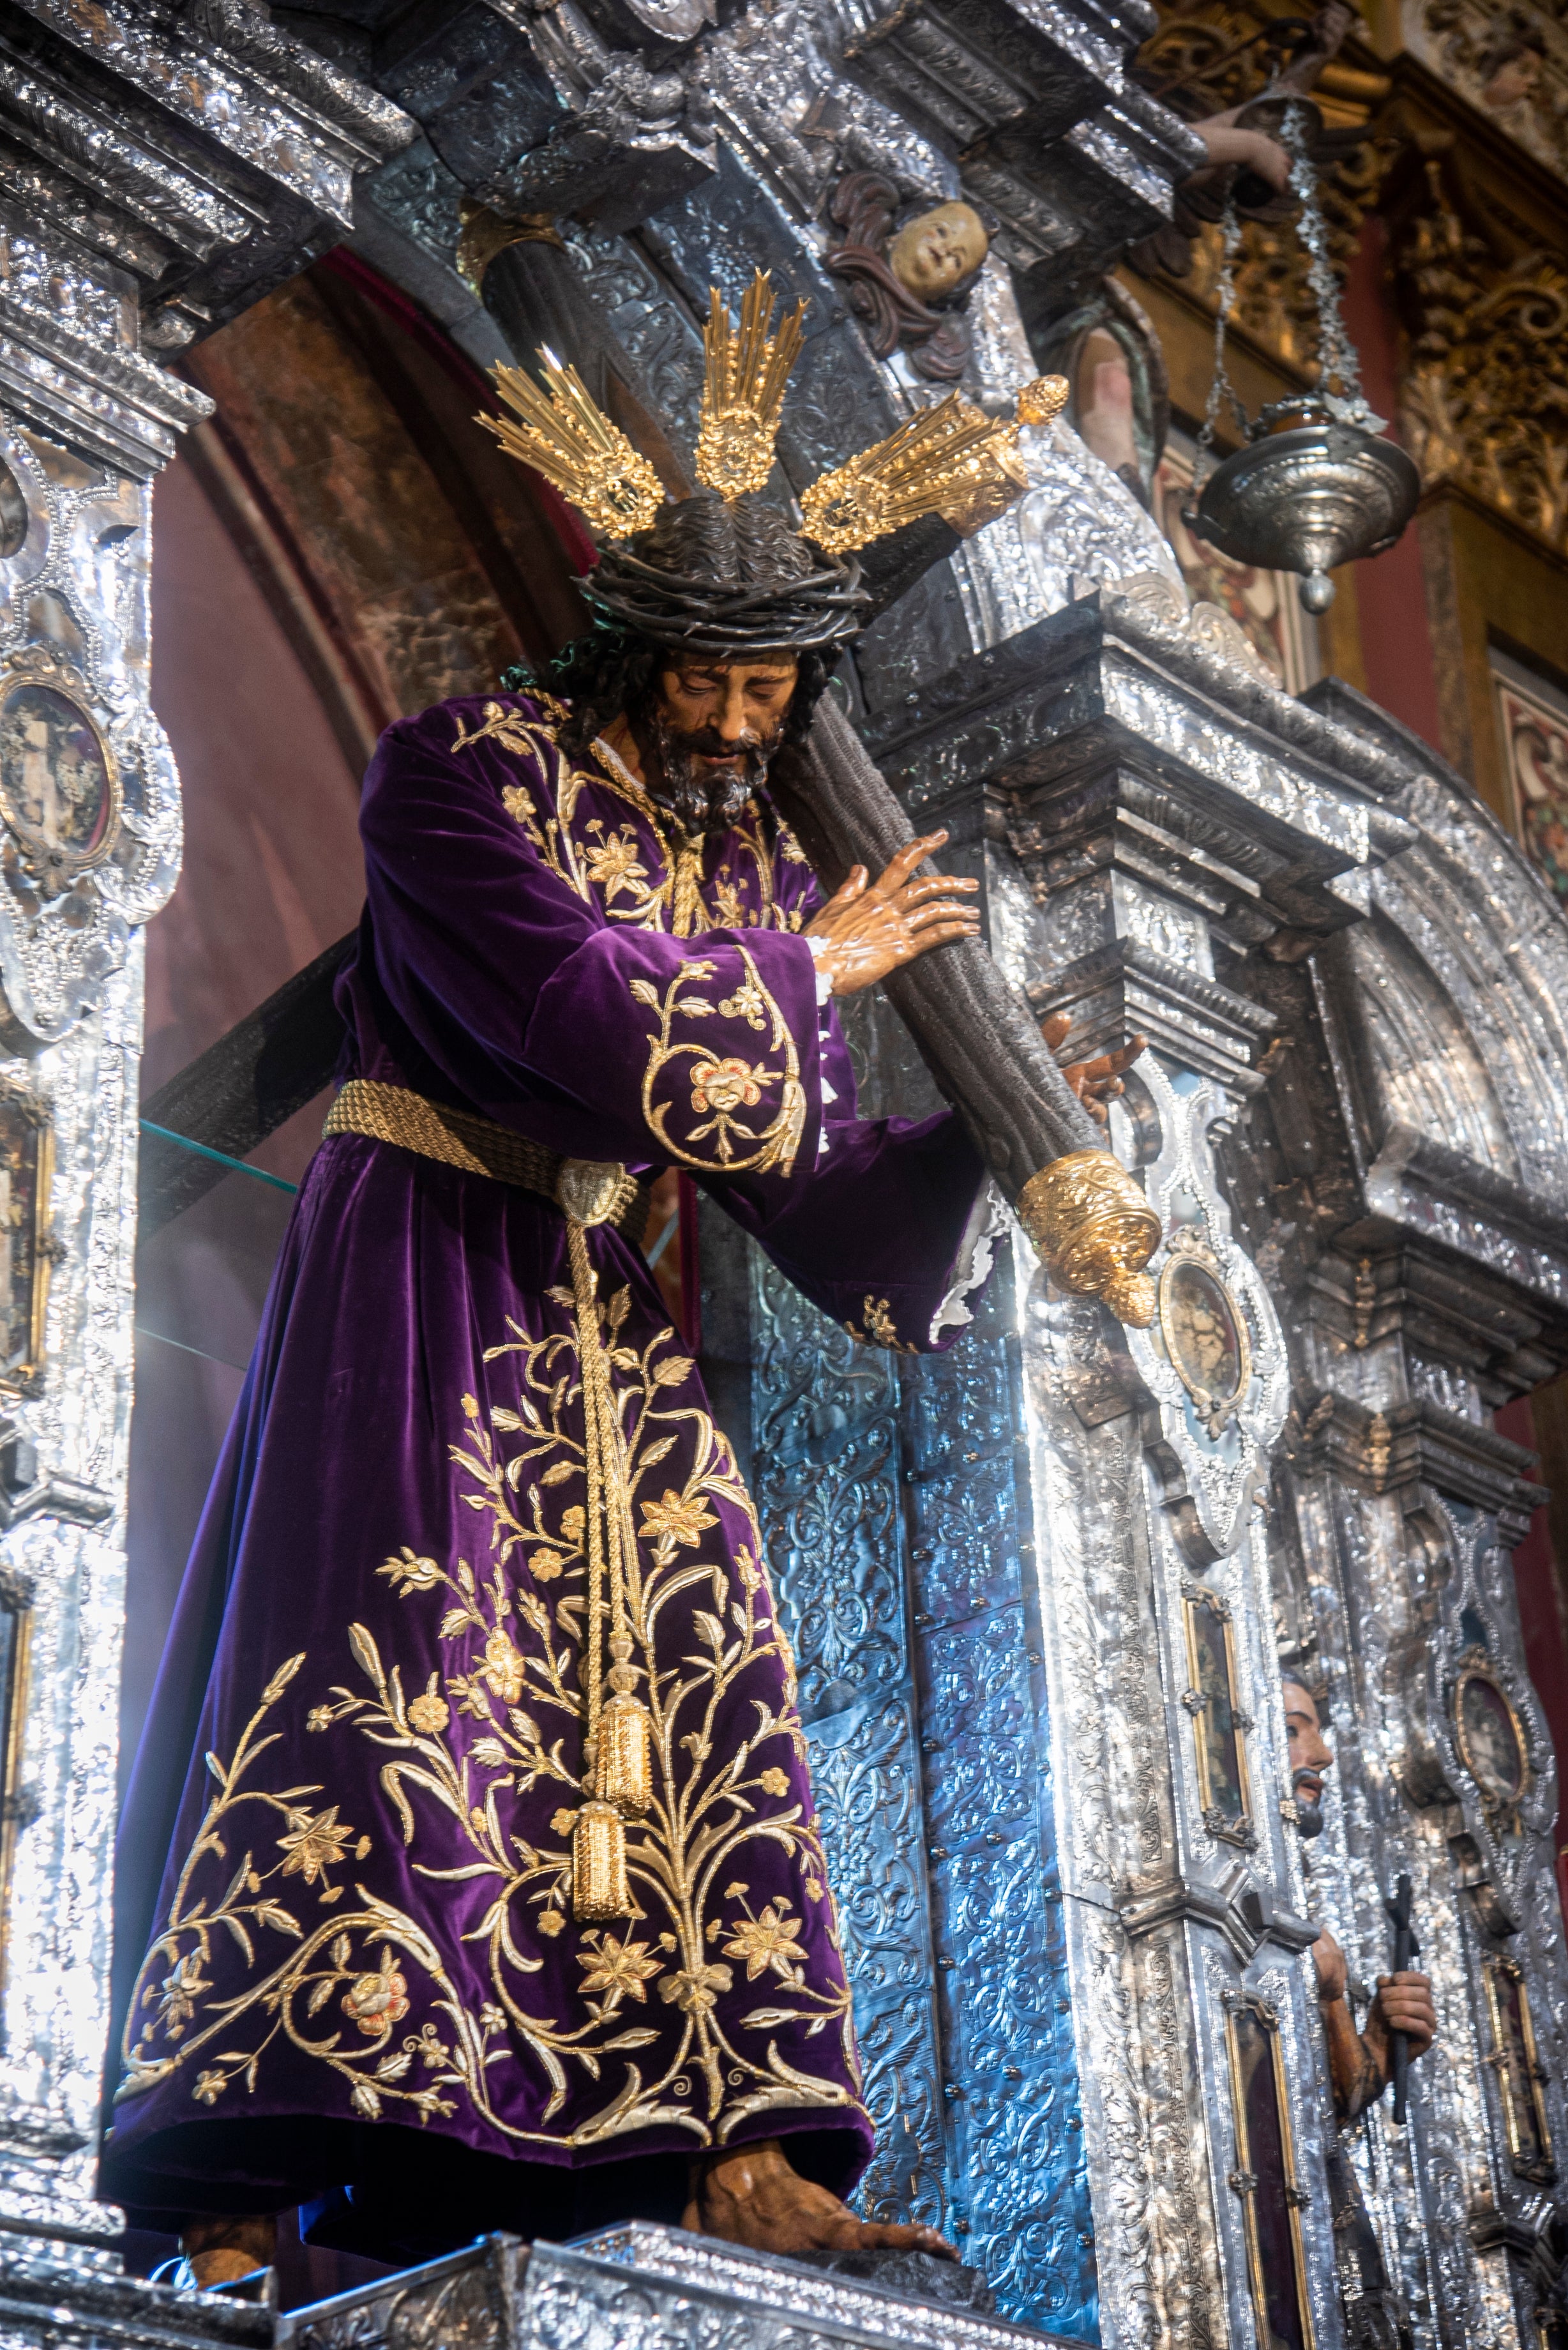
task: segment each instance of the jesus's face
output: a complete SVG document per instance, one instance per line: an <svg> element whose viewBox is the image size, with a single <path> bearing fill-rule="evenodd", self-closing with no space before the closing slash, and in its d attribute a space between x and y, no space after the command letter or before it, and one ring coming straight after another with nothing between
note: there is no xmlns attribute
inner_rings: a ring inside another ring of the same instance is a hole
<svg viewBox="0 0 1568 2350"><path fill-rule="evenodd" d="M736 818L763 778L790 704L799 665L788 655L767 656L727 663L696 657L661 671L651 716L650 765L657 771L654 787L692 835L725 827Z"/></svg>

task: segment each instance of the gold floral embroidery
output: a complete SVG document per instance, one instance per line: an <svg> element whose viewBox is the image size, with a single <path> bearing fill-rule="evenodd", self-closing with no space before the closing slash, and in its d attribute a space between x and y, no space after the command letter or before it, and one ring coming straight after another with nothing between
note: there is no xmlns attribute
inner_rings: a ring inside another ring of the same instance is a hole
<svg viewBox="0 0 1568 2350"><path fill-rule="evenodd" d="M547 868L582 899L588 897L588 882L577 865L571 827L577 798L588 779L566 764L555 742L555 727L537 723L494 701L483 705L483 723L471 731L461 716L452 745L453 754L491 739L512 755L533 762L548 780L554 779L555 813L541 822L534 795L520 785L503 786L502 804L522 828Z"/></svg>
<svg viewBox="0 0 1568 2350"><path fill-rule="evenodd" d="M742 928L755 920L742 906L738 885L731 878L728 864L720 866L714 877L711 892L712 926L718 928Z"/></svg>
<svg viewBox="0 0 1568 2350"><path fill-rule="evenodd" d="M863 1301L862 1317L865 1325L864 1330L857 1328L852 1320L844 1324L848 1335L859 1344L877 1346L886 1350L914 1353L919 1351L913 1345L899 1339L888 1298L875 1299L868 1294Z"/></svg>
<svg viewBox="0 0 1568 2350"><path fill-rule="evenodd" d="M721 1016L728 1018L743 1018L751 1027L760 1032L766 1027L768 1003L760 988L748 980L742 983L731 996L722 1001L717 1007Z"/></svg>
<svg viewBox="0 0 1568 2350"><path fill-rule="evenodd" d="M753 867L758 904L750 908L742 896L742 874L726 859L704 884L701 849L675 850L666 829L667 816L606 742L590 746L596 773L578 771L565 759L555 738L568 713L565 704L532 687L528 696L547 718L545 723L493 701L483 704L482 723L472 728L460 717L453 751L492 739L513 755L535 761L556 796L554 815L541 815L537 795L519 783L503 786L502 801L552 872L584 899L597 888L607 920L691 936L712 928L762 927L800 932L805 916L801 907L784 909L776 902L774 862L806 863L794 833L752 801L733 826L737 854ZM652 836L652 864L640 861L649 847L628 824L612 829L597 816L579 827L577 820L583 792L607 790L636 815Z"/></svg>
<svg viewBox="0 0 1568 2350"><path fill-rule="evenodd" d="M676 1040L676 1023L711 1017L715 1007L706 997L690 993L693 985L711 976L719 966L712 961L691 959L678 972L661 999L652 982L640 978L629 982L631 994L658 1015L659 1029L649 1041L649 1056L641 1090L644 1118L664 1153L682 1165L699 1167L719 1166L732 1173L778 1167L786 1177L792 1171L805 1128L806 1097L800 1080L798 1052L782 1012L763 985L749 951L738 948L746 975L741 985L755 990L769 1024L767 1050L782 1056L783 1067L716 1059L700 1042ZM693 1110L712 1115L688 1131L683 1147L668 1131L670 1105L654 1100L656 1083L673 1062L689 1055L696 1064L691 1072ZM761 1101L763 1087L778 1087L778 1111L760 1134L736 1113ZM712 1139L711 1154L699 1156L691 1146Z"/></svg>
<svg viewBox="0 0 1568 2350"><path fill-rule="evenodd" d="M771 1075L759 1065L753 1067L742 1059L732 1058L698 1063L692 1072L691 1108L700 1114L711 1108L726 1114L742 1107L753 1107L761 1099L762 1083Z"/></svg>
<svg viewBox="0 0 1568 2350"><path fill-rule="evenodd" d="M588 881L604 892L607 907L623 891L640 907L660 893L648 886L649 875L639 856L639 842L634 827L625 823L617 833L607 833L602 820L595 817L585 827L589 835L597 837L584 853Z"/></svg>
<svg viewBox="0 0 1568 2350"><path fill-rule="evenodd" d="M577 1962L587 1970L580 1989L586 1996L598 1991L606 1994L597 2008L590 2002L589 2012L600 2022L614 2014L622 1999L628 1997L645 2004L647 1982L661 1974L661 1962L649 1955L648 1946L636 1942L628 1933L624 1941L608 1932L595 1929L584 1934L585 1949L577 1953Z"/></svg>
<svg viewBox="0 0 1568 2350"><path fill-rule="evenodd" d="M794 1938L801 1923L779 1901L767 1904L757 1918L751 1917L748 1904L746 1919L732 1929L732 1939L723 1945L724 1955L745 1961L747 1981L755 1981L768 1969L794 1989L805 1988L803 1964L808 1953Z"/></svg>
<svg viewBox="0 0 1568 2350"><path fill-rule="evenodd" d="M457 732L452 746L453 754L492 738L513 754L524 757L535 754L535 736L532 723L520 712L493 699L483 705L482 723L471 731L465 719L459 717Z"/></svg>
<svg viewBox="0 0 1568 2350"><path fill-rule="evenodd" d="M777 1892L753 1915L743 1879L726 1882L749 1845L790 1853L806 1901L824 1898L821 1838L772 1751L804 1756L789 1649L774 1615L750 1499L710 1416L680 1397L694 1367L669 1328L636 1347L626 1336L631 1293L621 1287L597 1307L616 1382L628 1510L641 1513L628 1602L654 1724L655 1801L628 1836L639 1914L626 1928L580 1932L581 1997L570 2022L533 2012L527 1988L570 1923L570 1845L580 1784L580 1700L575 1675L585 1587L580 1368L573 1336L519 1325L485 1358L515 1366L515 1409L462 1398L462 1435L449 1449L491 1552L487 1571L402 1544L378 1570L407 1607L438 1609L449 1668L406 1701L403 1672L363 1624L348 1632L363 1686L337 1688L306 1717L313 1733L359 1732L380 1752L379 1786L417 1877L481 1887L490 1996L471 2008L421 1923L358 1884L355 1910L314 1926L296 1912L306 1885L332 1905L339 1862L372 1849L315 1785L265 1790L258 1770L278 1733L267 1725L306 1659L294 1657L272 1677L229 1764L208 1758L217 1787L134 1995L126 2040L128 2100L183 2070L198 2104L252 2092L277 2040L338 2074L356 2115L449 2117L462 2106L514 2140L584 2147L657 2125L678 2125L696 2147L723 2142L742 2117L783 2107L855 2106L839 2081L791 2065L774 2036L785 2022L827 2033L857 2083L847 1988L805 1981L799 1917ZM549 2085L543 2129L519 2129L492 2102L497 2067L527 2056ZM702 1594L688 1656L656 1663L653 1636L662 1610L685 1592ZM561 1790L546 1847L522 1839L509 1798L545 1782ZM717 2003L737 1977L785 1986L790 2005L755 2005L721 2021ZM569 2095L603 2080L617 2059L621 2075L569 2133L548 2129ZM744 1513L753 1536L728 1559L719 1502ZM269 1817L280 1858L268 1866L245 1822ZM680 2026L629 2022L654 1995ZM646 2081L637 2058L661 2042L657 2078ZM520 1571L537 1561L552 1568L544 1592ZM721 1705L742 1739L713 1740ZM425 1818L442 1823L445 1841L431 1853ZM220 1981L212 1964L218 1946L231 1953ZM232 1944L246 1965L236 1991Z"/></svg>

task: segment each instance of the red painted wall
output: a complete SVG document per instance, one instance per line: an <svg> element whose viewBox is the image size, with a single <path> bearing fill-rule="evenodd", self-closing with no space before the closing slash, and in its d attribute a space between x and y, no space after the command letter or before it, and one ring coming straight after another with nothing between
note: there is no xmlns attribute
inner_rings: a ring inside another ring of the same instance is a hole
<svg viewBox="0 0 1568 2350"><path fill-rule="evenodd" d="M1434 652L1428 622L1419 521L1416 521L1388 553L1356 565L1355 577L1367 694L1440 751L1442 744ZM1359 355L1364 388L1376 413L1388 420L1397 414L1399 358L1397 327L1384 291L1384 224L1375 216L1368 218L1345 284L1343 307L1345 325Z"/></svg>

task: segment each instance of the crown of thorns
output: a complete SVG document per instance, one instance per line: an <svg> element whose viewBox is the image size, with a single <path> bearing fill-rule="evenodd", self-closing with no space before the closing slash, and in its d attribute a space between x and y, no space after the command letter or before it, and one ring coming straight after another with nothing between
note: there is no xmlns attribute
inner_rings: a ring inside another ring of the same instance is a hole
<svg viewBox="0 0 1568 2350"><path fill-rule="evenodd" d="M594 402L575 370L541 348L542 384L517 368L497 367L493 378L511 415L481 418L508 452L536 469L578 508L596 537L609 543L584 591L601 616L657 641L711 655L826 647L856 632L867 602L854 551L925 515L969 513L1003 477L1023 482L1013 452L1017 425L991 419L952 393L817 480L803 494L798 534L775 509L753 502L770 475L788 374L804 343L804 300L772 329L775 301L768 274L758 271L742 303L738 327L715 287L704 332L705 376L695 467L697 498L670 506L651 465ZM1026 409L1020 400L1021 421L1045 421ZM701 501L708 520L690 513Z"/></svg>

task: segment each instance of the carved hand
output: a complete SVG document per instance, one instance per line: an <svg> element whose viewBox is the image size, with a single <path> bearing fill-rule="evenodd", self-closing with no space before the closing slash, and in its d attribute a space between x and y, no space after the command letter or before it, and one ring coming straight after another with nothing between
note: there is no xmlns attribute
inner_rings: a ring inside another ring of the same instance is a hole
<svg viewBox="0 0 1568 2350"><path fill-rule="evenodd" d="M1120 1075L1147 1050L1147 1040L1140 1033L1116 1052L1086 1061L1070 1061L1062 1065L1063 1074L1072 1091L1101 1126L1108 1122L1107 1102L1124 1092ZM1054 1013L1041 1023L1041 1035L1054 1055L1065 1041L1071 1027L1070 1016Z"/></svg>
<svg viewBox="0 0 1568 2350"><path fill-rule="evenodd" d="M1281 143L1256 128L1239 128L1234 122L1232 114L1214 117L1191 126L1204 142L1210 167L1239 165L1254 172L1275 191L1284 191L1292 166L1290 154Z"/></svg>
<svg viewBox="0 0 1568 2350"><path fill-rule="evenodd" d="M1390 2033L1399 2031L1407 2033L1411 2061L1424 2055L1436 2038L1437 2022L1429 1978L1418 1971L1404 1970L1395 1974L1382 1974L1377 1977L1377 1992L1367 2015L1363 2036L1386 2074L1391 2070Z"/></svg>
<svg viewBox="0 0 1568 2350"><path fill-rule="evenodd" d="M916 868L948 841L946 831L913 839L895 855L876 881L870 880L867 867L857 864L839 889L807 924L806 935L826 941L817 953L818 967L828 974L834 996L856 993L930 950L957 940L979 937L978 911L963 900L977 890L977 881L933 875L915 879Z"/></svg>

